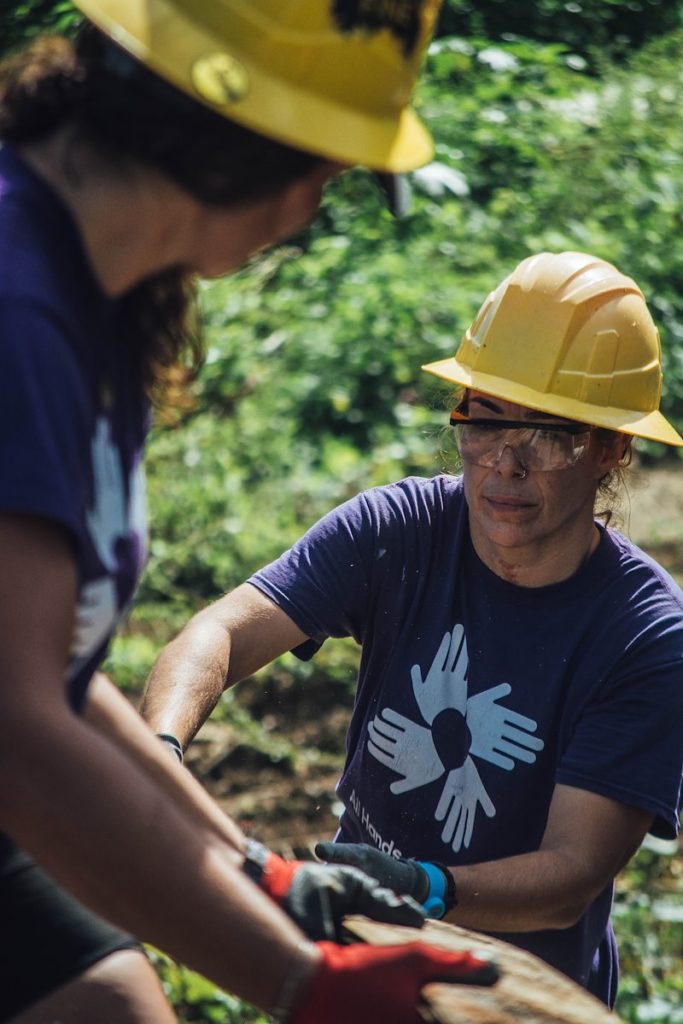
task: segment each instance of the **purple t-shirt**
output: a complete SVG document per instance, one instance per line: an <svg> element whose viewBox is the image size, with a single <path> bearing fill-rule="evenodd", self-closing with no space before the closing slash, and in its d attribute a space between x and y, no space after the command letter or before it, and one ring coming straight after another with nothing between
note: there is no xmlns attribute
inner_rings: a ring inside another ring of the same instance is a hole
<svg viewBox="0 0 683 1024"><path fill-rule="evenodd" d="M338 840L370 843L393 855L435 860L452 865L477 863L532 851L541 843L554 786L560 782L653 812L657 836L677 834L683 745L683 593L662 568L614 530L603 531L599 548L572 578L534 590L513 585L488 570L472 548L461 478L438 476L432 479L411 478L364 492L323 518L291 549L249 581L281 607L311 639L294 653L308 659L328 636L353 636L362 647L357 695L348 735L346 764L337 790L344 805ZM612 892L610 885L571 929L502 935L545 959L610 1003L613 999L618 965L609 919Z"/></svg>
<svg viewBox="0 0 683 1024"><path fill-rule="evenodd" d="M89 679L104 655L116 623L131 599L145 555L146 523L141 455L149 415L126 339L117 335L117 303L105 297L91 271L74 221L63 203L25 164L11 146L0 147L0 497L0 513L36 515L63 525L72 539L78 574L78 606L66 680L72 706L81 707Z"/></svg>

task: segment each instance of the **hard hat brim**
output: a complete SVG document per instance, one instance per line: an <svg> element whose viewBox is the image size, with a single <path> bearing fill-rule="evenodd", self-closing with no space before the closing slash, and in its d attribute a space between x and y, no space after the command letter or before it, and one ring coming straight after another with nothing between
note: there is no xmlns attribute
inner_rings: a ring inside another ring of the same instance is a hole
<svg viewBox="0 0 683 1024"><path fill-rule="evenodd" d="M236 45L228 54L226 43L166 0L75 0L76 6L116 43L149 68L210 109L252 130L286 144L350 166L358 164L375 170L396 173L411 171L430 161L433 155L433 144L428 131L413 110L407 107L398 116L395 110L381 117L341 103L274 74L264 63L256 63ZM248 86L238 102L215 103L198 89L193 71L198 62L222 51L243 69Z"/></svg>
<svg viewBox="0 0 683 1024"><path fill-rule="evenodd" d="M522 384L488 374L469 370L452 357L422 365L422 370L444 380L545 413L675 446L683 447L683 439L659 411L654 411L646 414L636 411L629 412L622 409L592 405L564 396L539 392Z"/></svg>

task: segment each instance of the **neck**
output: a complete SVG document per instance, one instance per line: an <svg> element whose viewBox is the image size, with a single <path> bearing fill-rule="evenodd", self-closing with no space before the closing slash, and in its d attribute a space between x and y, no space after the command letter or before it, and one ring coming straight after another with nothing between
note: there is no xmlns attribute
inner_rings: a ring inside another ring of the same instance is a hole
<svg viewBox="0 0 683 1024"><path fill-rule="evenodd" d="M120 296L144 279L172 266L182 264L183 244L183 224L190 219L192 201L170 181L152 170L130 162L123 165L107 161L84 143L76 141L69 129L63 129L48 139L21 148L21 155L31 168L52 187L72 213L80 233L91 267L104 292L113 297Z"/></svg>
<svg viewBox="0 0 683 1024"><path fill-rule="evenodd" d="M520 587L537 588L558 583L573 576L594 552L599 544L601 535L591 515L590 521L573 524L572 529L565 529L562 536L549 535L539 542L517 547L497 544L481 530L470 514L470 530L473 546L481 561L496 575Z"/></svg>

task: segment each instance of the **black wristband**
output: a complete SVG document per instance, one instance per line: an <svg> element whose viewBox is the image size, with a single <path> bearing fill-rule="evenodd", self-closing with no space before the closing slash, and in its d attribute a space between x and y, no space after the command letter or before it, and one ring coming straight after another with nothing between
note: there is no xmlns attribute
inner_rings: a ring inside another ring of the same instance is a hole
<svg viewBox="0 0 683 1024"><path fill-rule="evenodd" d="M183 751L181 743L173 734L164 733L155 735L170 748L177 757L181 764L183 763Z"/></svg>
<svg viewBox="0 0 683 1024"><path fill-rule="evenodd" d="M444 898L445 909L447 913L458 904L456 882L452 871L444 865L438 862L431 862L443 872L446 882L446 890Z"/></svg>

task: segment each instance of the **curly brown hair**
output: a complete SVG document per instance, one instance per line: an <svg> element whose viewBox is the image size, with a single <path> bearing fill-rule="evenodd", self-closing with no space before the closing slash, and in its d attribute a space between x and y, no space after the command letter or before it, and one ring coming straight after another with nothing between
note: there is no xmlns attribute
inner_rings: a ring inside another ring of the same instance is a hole
<svg viewBox="0 0 683 1024"><path fill-rule="evenodd" d="M43 140L68 123L75 139L85 140L112 163L132 159L161 171L201 202L225 206L265 198L308 173L322 159L257 134L221 116L164 81L111 42L91 25L86 23L73 42L61 37L39 37L28 48L0 63L0 140L21 145ZM140 385L157 406L178 403L202 362L203 350L198 329L196 278L182 269L169 269L138 283L119 303L120 328L139 357Z"/></svg>

